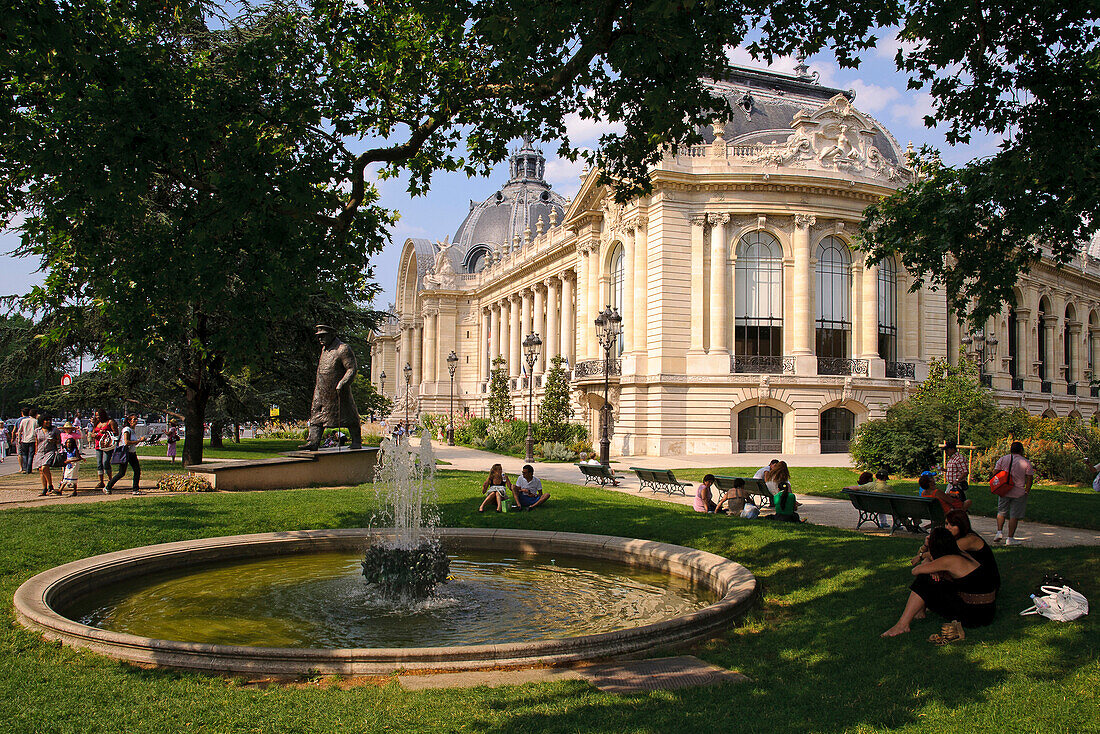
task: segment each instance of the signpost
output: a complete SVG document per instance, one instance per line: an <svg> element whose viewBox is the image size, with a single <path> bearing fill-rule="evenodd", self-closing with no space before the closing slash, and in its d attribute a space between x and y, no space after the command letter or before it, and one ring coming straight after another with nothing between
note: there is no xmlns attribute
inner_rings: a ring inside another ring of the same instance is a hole
<svg viewBox="0 0 1100 734"><path fill-rule="evenodd" d="M271 405L269 413L269 417L274 418L278 418L280 414L280 408L276 405Z"/></svg>
<svg viewBox="0 0 1100 734"><path fill-rule="evenodd" d="M61 386L70 386L72 382L72 376L66 373L62 376L61 381Z"/></svg>

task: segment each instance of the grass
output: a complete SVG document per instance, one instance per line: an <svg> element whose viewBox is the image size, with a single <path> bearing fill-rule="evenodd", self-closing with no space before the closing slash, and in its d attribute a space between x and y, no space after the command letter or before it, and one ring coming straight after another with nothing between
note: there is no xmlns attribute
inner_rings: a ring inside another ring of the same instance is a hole
<svg viewBox="0 0 1100 734"><path fill-rule="evenodd" d="M1036 484L1029 496L1025 520L1087 529L1100 530L1100 498L1088 487L1066 485ZM796 495L801 494L847 499L841 491L846 486L855 485L860 471L846 468L794 467L790 469L792 487ZM996 516L996 498L985 483L971 484L967 497L974 501L970 513L987 516ZM718 467L714 468L676 470L677 479L699 482L706 473L735 476L752 476L759 467ZM919 494L916 479L897 479L890 482L891 488L898 494Z"/></svg>
<svg viewBox="0 0 1100 734"><path fill-rule="evenodd" d="M250 688L237 680L170 671L145 670L47 642L14 624L9 599L17 586L36 572L78 558L137 545L237 533L366 525L372 512L363 489L200 495L6 511L0 542L0 591L8 602L0 610L0 729L12 732L366 732L699 732L708 731L795 732L967 732L1094 731L1100 728L1098 634L1094 621L1060 624L1016 614L1046 570L1060 570L1090 599L1100 598L1100 558L1093 548L996 550L1005 584L996 624L971 633L963 644L938 649L924 640L939 624L928 619L906 637L883 641L877 634L895 621L906 593L913 540L865 536L825 527L784 525L700 515L686 507L584 487L545 483L553 497L547 509L532 513L478 514L480 474L441 471L440 508L443 524L593 532L654 539L693 546L735 558L757 574L765 594L762 603L724 637L695 647L691 652L714 664L744 672L749 683L623 696L604 694L579 682L406 693L391 680L342 690L336 686Z"/></svg>
<svg viewBox="0 0 1100 734"><path fill-rule="evenodd" d="M254 459L273 458L278 456L284 452L296 450L302 442L298 439L260 439L244 439L238 444L228 440L224 441L223 448L219 449L211 448L209 439L204 440L203 459ZM141 456L165 456L167 448L164 443L159 445L139 447L137 452ZM177 455L182 453L183 443L181 439L177 446Z"/></svg>

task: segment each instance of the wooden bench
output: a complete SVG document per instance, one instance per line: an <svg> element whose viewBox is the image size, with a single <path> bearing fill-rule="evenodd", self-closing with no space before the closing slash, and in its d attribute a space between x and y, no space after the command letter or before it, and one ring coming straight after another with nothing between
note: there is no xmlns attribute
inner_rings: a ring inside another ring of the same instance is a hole
<svg viewBox="0 0 1100 734"><path fill-rule="evenodd" d="M649 489L653 492L664 492L670 495L676 492L686 496L685 487L694 486L689 482L679 482L671 470L658 470L633 467L629 469L635 472L640 482L639 492L645 489Z"/></svg>
<svg viewBox="0 0 1100 734"><path fill-rule="evenodd" d="M759 508L772 506L772 493L763 480L751 478L741 478L746 483L743 489L744 497ZM737 477L716 475L714 485L723 495L733 488L733 482Z"/></svg>
<svg viewBox="0 0 1100 734"><path fill-rule="evenodd" d="M890 514L893 519L891 534L902 526L919 526L919 520L930 520L934 526L942 526L944 522L944 512L941 503L935 498L872 492L861 490L842 489L842 493L846 494L859 513L857 529L865 522L877 522L878 514Z"/></svg>
<svg viewBox="0 0 1100 734"><path fill-rule="evenodd" d="M585 485L593 483L603 486L610 484L616 484L617 479L613 471L607 466L600 464L594 464L578 463L578 467L585 478Z"/></svg>

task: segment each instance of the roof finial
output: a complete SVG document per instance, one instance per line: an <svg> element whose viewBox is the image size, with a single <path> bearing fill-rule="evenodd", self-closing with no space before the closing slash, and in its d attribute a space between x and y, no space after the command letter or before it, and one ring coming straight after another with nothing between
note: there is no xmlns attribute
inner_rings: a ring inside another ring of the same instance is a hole
<svg viewBox="0 0 1100 734"><path fill-rule="evenodd" d="M797 62L798 62L794 68L794 73L799 79L808 80L812 80L814 76L810 74L808 65L805 63L806 59L806 55L804 51L800 49L797 53L796 58Z"/></svg>

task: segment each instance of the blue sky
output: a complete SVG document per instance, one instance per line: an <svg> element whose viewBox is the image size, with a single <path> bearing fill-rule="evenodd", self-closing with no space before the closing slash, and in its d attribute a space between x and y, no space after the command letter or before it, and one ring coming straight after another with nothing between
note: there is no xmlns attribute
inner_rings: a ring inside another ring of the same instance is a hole
<svg viewBox="0 0 1100 734"><path fill-rule="evenodd" d="M916 147L926 143L940 149L945 164L959 164L995 152L998 140L978 135L970 146L950 148L945 143L942 129L927 129L922 118L932 112L931 98L926 91L907 90L907 76L896 71L894 61L899 42L887 31L875 49L866 52L859 69L841 69L827 53L812 57L807 61L823 85L856 91L855 106L876 118L888 128L903 146L912 141ZM488 178L471 179L462 174L439 174L434 178L431 192L421 197L409 197L402 179L390 179L379 183L382 205L400 212L401 217L391 234L391 242L372 262L375 278L384 289L375 306L384 308L394 298L397 264L401 246L407 237L423 237L440 240L453 235L468 211L471 198L480 201L494 192L507 178L507 163L501 163ZM10 257L9 253L17 245L17 237L10 232L0 233L0 295L24 292L42 280L35 261ZM582 164L559 159L553 155L554 145L544 145L548 155L547 178L556 191L569 198L578 191ZM594 146L607 127L571 115L568 127L573 145ZM758 68L764 67L741 49L734 49L728 54L732 63ZM792 72L796 62L791 58L778 59L771 68L784 72Z"/></svg>

